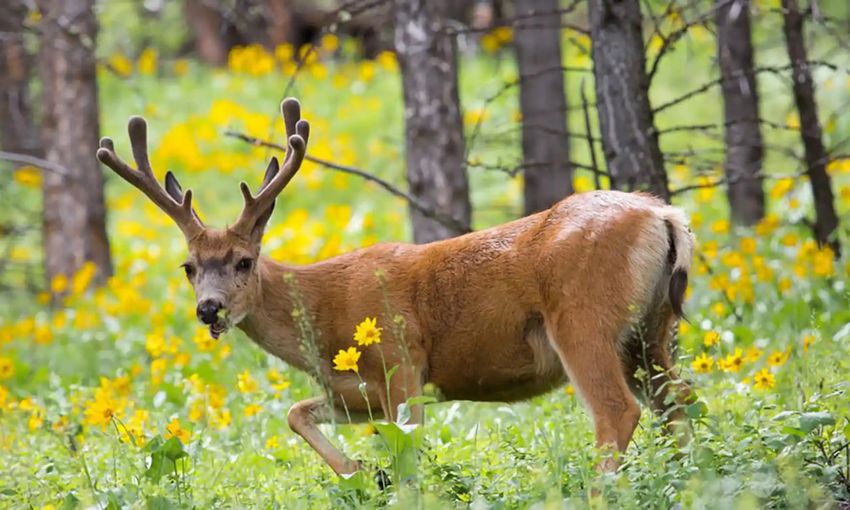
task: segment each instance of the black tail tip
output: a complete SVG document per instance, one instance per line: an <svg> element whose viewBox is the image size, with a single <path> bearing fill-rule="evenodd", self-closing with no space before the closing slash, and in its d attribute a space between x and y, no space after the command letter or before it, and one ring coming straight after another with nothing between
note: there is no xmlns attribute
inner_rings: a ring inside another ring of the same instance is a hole
<svg viewBox="0 0 850 510"><path fill-rule="evenodd" d="M679 317L683 317L683 305L686 291L688 284L688 277L687 272L681 269L677 269L673 271L670 279L669 288L669 299L673 312Z"/></svg>

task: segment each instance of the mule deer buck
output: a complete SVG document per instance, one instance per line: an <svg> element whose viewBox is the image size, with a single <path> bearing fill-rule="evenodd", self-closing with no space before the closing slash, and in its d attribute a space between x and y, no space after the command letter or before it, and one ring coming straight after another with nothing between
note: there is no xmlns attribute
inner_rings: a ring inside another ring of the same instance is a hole
<svg viewBox="0 0 850 510"><path fill-rule="evenodd" d="M282 167L272 158L257 196L240 183L245 205L235 224L224 229L206 227L192 208L192 190L183 191L171 172L166 172L164 189L156 181L148 158L146 124L141 117L130 118L128 131L137 170L118 158L109 137L102 140L96 157L146 195L177 223L185 235L189 253L184 269L197 297L197 316L216 338L235 325L266 350L293 366L324 379L330 395L297 402L288 412L288 424L339 474L351 474L361 466L334 447L317 426L321 423L361 418L372 412L394 420L398 404L421 394L426 383L434 384L448 400L515 401L537 396L571 380L592 414L598 446L624 452L641 415L635 396L649 395L650 405L670 423L684 420L690 390L673 369L669 347L673 328L680 316L694 243L684 213L648 195L603 191L574 195L542 212L482 231L424 245L383 243L306 266L285 265L260 255L261 239L279 194L298 171L305 154L309 128L295 99L286 99L281 106L289 144ZM352 333L362 318L375 315L384 327L394 319L384 312L386 301L402 319L403 335L386 335L382 342L363 350L358 374L333 370L331 361L335 353L353 346ZM290 286L298 288L298 298L311 317L320 366L311 366L292 312L297 303ZM617 469L616 453L612 451L599 465L602 470ZM412 422L421 422L424 410L417 404L411 411ZM399 367L387 382L387 367ZM635 375L643 367L648 378Z"/></svg>

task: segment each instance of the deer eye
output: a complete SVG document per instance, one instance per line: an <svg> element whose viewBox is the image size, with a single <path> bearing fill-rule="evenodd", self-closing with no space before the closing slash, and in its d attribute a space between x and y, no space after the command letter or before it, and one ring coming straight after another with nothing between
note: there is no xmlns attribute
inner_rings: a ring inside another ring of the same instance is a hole
<svg viewBox="0 0 850 510"><path fill-rule="evenodd" d="M194 275L196 270L193 264L187 262L187 263L182 264L181 266L184 270L187 277L191 279Z"/></svg>
<svg viewBox="0 0 850 510"><path fill-rule="evenodd" d="M236 269L239 271L247 271L251 269L253 262L252 258L245 257L240 260L236 265Z"/></svg>

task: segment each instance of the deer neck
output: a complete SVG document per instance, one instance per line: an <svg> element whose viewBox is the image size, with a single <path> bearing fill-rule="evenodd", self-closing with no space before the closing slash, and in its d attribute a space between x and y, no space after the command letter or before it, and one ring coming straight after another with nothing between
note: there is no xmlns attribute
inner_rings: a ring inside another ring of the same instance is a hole
<svg viewBox="0 0 850 510"><path fill-rule="evenodd" d="M303 317L313 301L310 295L311 286L304 271L299 267L282 264L265 257L260 257L258 270L259 282L252 299L251 311L238 325L253 341L270 353L282 359L292 366L308 371L313 369L308 353L310 349L302 347L306 321Z"/></svg>

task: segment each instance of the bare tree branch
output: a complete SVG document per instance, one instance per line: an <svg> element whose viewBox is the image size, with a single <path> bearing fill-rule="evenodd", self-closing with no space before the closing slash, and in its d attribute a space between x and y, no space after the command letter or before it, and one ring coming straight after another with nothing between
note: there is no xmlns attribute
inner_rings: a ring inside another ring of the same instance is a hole
<svg viewBox="0 0 850 510"><path fill-rule="evenodd" d="M464 232L472 232L471 226L446 215L435 210L415 196L376 176L364 170L357 168L336 163L306 154L305 159L328 169L354 175L366 180L377 184L392 194L407 201L413 207L426 216L448 227ZM265 147L285 153L287 148L282 145L254 137L238 132L229 130L224 132L225 136L232 137L255 146Z"/></svg>
<svg viewBox="0 0 850 510"><path fill-rule="evenodd" d="M62 166L47 160L26 154L17 153L4 151L0 151L0 160L4 160L34 166L62 176L67 178L72 176L71 174L66 168Z"/></svg>

